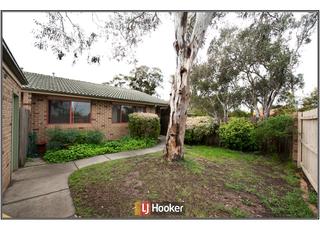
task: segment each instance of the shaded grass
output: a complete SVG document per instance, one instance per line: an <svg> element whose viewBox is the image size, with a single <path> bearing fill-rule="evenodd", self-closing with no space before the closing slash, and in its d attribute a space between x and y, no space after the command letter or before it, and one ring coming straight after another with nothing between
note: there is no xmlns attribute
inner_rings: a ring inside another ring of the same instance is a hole
<svg viewBox="0 0 320 230"><path fill-rule="evenodd" d="M185 212L183 217L212 218L278 217L310 218L314 217L308 206L304 201L299 186L299 179L296 173L296 169L292 163L281 161L273 156L268 157L256 154L251 154L233 151L221 148L215 148L204 146L186 146L186 152L184 161L168 163L162 157L160 152L143 156L106 162L81 169L72 174L69 178L69 185L76 209L77 216L86 217L106 217L110 218L133 217L133 205L135 201L140 200L182 202L185 206ZM181 216L163 216L181 218Z"/></svg>

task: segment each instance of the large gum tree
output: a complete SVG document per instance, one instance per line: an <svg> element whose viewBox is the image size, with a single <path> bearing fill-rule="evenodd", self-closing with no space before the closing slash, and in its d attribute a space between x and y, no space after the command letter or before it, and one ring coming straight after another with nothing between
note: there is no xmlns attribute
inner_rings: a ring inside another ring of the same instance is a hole
<svg viewBox="0 0 320 230"><path fill-rule="evenodd" d="M92 48L95 42L99 40L104 39L110 43L112 48L110 51L112 58L120 61L126 59L131 62L135 62L134 48L142 41L145 35L157 29L161 22L161 18L165 14L173 18L174 23L175 39L173 42L173 46L176 52L176 69L172 83L170 95L170 117L164 152L165 158L169 161L173 161L183 159L184 153L183 145L184 147L185 126L187 114L187 110L190 99L190 75L194 62L199 50L204 43L205 35L208 27L214 24L215 20L222 16L222 13L212 12L180 12L170 13L148 12L120 12L98 13L79 13L57 12L51 12L46 15L46 20L35 20L36 26L34 30L35 40L35 46L41 49L51 49L57 56L60 60L67 55L72 55L74 64L85 52L88 62L95 63L100 63L102 56L100 53L94 52ZM87 14L87 16L96 26L95 31L86 31L76 18L82 14Z"/></svg>

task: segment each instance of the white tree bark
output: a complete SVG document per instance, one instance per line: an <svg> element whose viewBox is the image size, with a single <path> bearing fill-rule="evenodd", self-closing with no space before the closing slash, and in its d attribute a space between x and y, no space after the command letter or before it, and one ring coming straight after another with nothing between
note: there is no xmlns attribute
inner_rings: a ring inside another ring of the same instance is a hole
<svg viewBox="0 0 320 230"><path fill-rule="evenodd" d="M187 34L189 25L188 16L188 12L179 12L175 14L174 22L175 30L175 39L174 46L177 55L176 60L176 71L172 85L170 96L170 117L166 139L166 143L164 151L165 158L169 161L171 161L183 159L184 153L183 147L184 145L185 127L187 115L187 110L190 100L190 82L189 77L194 60L198 52L200 46L203 41L205 33L212 19L212 13L196 13L196 19L189 42L187 39Z"/></svg>
<svg viewBox="0 0 320 230"><path fill-rule="evenodd" d="M265 119L269 117L270 115L271 108L278 93L276 92L278 91L273 91L266 101L263 112L264 118Z"/></svg>
<svg viewBox="0 0 320 230"><path fill-rule="evenodd" d="M217 95L217 98L223 109L223 122L228 122L228 108L229 110L228 105L228 98L226 98L226 102L224 103L221 99L217 93L216 97Z"/></svg>

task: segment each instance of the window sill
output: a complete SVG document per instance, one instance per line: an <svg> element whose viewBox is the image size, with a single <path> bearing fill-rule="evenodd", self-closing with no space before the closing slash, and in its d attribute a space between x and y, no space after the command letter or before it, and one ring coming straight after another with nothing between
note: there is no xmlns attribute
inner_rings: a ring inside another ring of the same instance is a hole
<svg viewBox="0 0 320 230"><path fill-rule="evenodd" d="M53 127L51 128L58 127L76 127L74 128L79 127L90 127L93 125L90 123L71 123L73 124L67 123L63 123L65 124L47 124L47 126L45 126L49 128Z"/></svg>

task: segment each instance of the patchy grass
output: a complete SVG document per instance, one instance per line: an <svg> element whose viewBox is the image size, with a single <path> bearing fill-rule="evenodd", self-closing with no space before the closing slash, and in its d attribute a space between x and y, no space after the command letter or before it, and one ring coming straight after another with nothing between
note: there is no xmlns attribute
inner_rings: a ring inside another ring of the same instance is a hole
<svg viewBox="0 0 320 230"><path fill-rule="evenodd" d="M309 203L316 206L318 205L318 195L314 190L310 190L308 196L309 194L308 199Z"/></svg>
<svg viewBox="0 0 320 230"><path fill-rule="evenodd" d="M133 158L111 161L87 167L73 173L69 178L69 185L78 216L85 218L125 218L134 216L134 203L139 200L181 202L185 207L185 212L183 216L161 216L161 217L190 218L240 218L259 217L270 218L274 217L309 218L315 217L303 199L299 186L299 179L296 175L296 170L293 164L281 161L275 157L268 157L255 154L251 154L204 146L187 146L184 161L169 163L162 159L161 152Z"/></svg>

